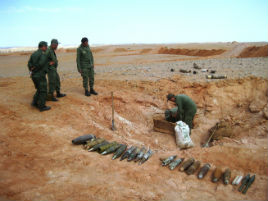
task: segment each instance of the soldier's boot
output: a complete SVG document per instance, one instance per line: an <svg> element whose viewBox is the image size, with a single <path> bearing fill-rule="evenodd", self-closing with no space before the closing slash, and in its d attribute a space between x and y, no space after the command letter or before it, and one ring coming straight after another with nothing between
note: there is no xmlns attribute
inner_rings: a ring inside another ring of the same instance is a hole
<svg viewBox="0 0 268 201"><path fill-rule="evenodd" d="M98 95L98 94L92 87L90 90L90 93L94 95Z"/></svg>
<svg viewBox="0 0 268 201"><path fill-rule="evenodd" d="M40 112L46 111L51 109L51 107L49 106L44 106L40 108L39 107Z"/></svg>
<svg viewBox="0 0 268 201"><path fill-rule="evenodd" d="M34 101L32 101L31 106L36 107L38 107L38 104Z"/></svg>
<svg viewBox="0 0 268 201"><path fill-rule="evenodd" d="M91 95L89 91L87 90L85 90L85 96L90 96Z"/></svg>
<svg viewBox="0 0 268 201"><path fill-rule="evenodd" d="M47 95L47 99L45 100L50 101L54 101L54 102L58 101L58 99L54 97L54 95L50 93Z"/></svg>
<svg viewBox="0 0 268 201"><path fill-rule="evenodd" d="M67 96L65 95L67 94L63 94L59 92L61 91L57 91L57 97L59 98Z"/></svg>

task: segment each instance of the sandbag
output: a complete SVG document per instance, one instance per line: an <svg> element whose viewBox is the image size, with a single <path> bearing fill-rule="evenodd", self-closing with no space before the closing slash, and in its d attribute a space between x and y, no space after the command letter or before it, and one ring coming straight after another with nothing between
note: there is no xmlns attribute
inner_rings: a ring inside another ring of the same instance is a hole
<svg viewBox="0 0 268 201"><path fill-rule="evenodd" d="M182 121L177 121L176 123L175 130L176 142L177 146L181 148L181 149L185 149L193 147L194 145L190 137L189 132L190 134L190 129L188 125Z"/></svg>
<svg viewBox="0 0 268 201"><path fill-rule="evenodd" d="M95 135L91 134L87 134L87 135L80 136L72 140L72 143L76 145L78 145L86 143L86 141L92 140L92 139L96 138Z"/></svg>

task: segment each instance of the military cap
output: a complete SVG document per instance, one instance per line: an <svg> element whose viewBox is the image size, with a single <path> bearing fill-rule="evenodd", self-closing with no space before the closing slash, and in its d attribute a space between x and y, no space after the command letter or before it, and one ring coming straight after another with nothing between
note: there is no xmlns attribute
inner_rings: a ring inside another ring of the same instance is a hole
<svg viewBox="0 0 268 201"><path fill-rule="evenodd" d="M44 46L48 46L47 42L43 41L39 42L38 48L39 47L40 48Z"/></svg>
<svg viewBox="0 0 268 201"><path fill-rule="evenodd" d="M169 100L174 97L175 97L175 95L170 93L171 94L169 94L165 97L167 97L167 100Z"/></svg>
<svg viewBox="0 0 268 201"><path fill-rule="evenodd" d="M82 38L81 42L84 43L84 42L88 42L88 38L84 37L85 38Z"/></svg>
<svg viewBox="0 0 268 201"><path fill-rule="evenodd" d="M58 40L56 39L52 39L51 42L51 44L59 44Z"/></svg>

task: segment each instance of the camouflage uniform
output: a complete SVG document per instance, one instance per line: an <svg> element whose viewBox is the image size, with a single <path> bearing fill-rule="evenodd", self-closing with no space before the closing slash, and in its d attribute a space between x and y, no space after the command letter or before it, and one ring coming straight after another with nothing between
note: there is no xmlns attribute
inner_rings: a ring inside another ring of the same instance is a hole
<svg viewBox="0 0 268 201"><path fill-rule="evenodd" d="M184 122L191 128L193 128L193 119L197 111L197 107L196 105L191 98L186 95L182 94L175 96L175 102L177 106L177 107L171 109L165 113L166 117L167 120L175 122L180 120ZM172 115L169 115L170 114Z"/></svg>
<svg viewBox="0 0 268 201"><path fill-rule="evenodd" d="M54 63L53 65L49 65L48 69L48 73L49 89L48 93L51 94L53 94L56 89L57 93L61 92L60 91L60 79L59 75L57 71L58 62L56 54L54 50L50 47L49 46L47 53L49 62L53 61Z"/></svg>
<svg viewBox="0 0 268 201"><path fill-rule="evenodd" d="M32 54L28 62L28 67L29 69L32 73L31 77L33 81L34 85L36 89L36 92L33 98L33 105L35 105L40 109L41 109L46 106L45 105L47 94L47 81L46 77L48 60L46 52L44 52L40 49L37 50L37 51ZM32 70L30 69L35 68Z"/></svg>
<svg viewBox="0 0 268 201"><path fill-rule="evenodd" d="M77 64L77 68L80 73L81 71L81 75L83 79L83 86L85 90L88 90L88 84L90 87L90 89L93 89L94 85L94 62L93 55L91 51L89 46L84 46L81 44L77 50L77 60L76 58Z"/></svg>

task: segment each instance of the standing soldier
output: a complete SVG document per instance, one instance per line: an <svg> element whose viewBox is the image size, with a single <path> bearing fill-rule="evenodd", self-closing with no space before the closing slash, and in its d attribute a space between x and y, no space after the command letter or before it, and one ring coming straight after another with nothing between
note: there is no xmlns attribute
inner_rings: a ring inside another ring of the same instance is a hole
<svg viewBox="0 0 268 201"><path fill-rule="evenodd" d="M36 89L36 92L33 98L32 106L38 107L40 111L44 111L49 110L52 108L50 107L45 105L47 94L47 81L46 77L48 60L46 50L47 52L47 42L43 41L42 40L39 44L39 49L32 54L28 62L28 66L34 85Z"/></svg>
<svg viewBox="0 0 268 201"><path fill-rule="evenodd" d="M81 43L81 44L77 49L77 57L76 62L77 60L77 67L78 71L81 75L83 79L83 86L85 90L85 94L86 96L90 96L91 94L95 95L99 95L98 94L94 89L94 61L92 53L88 44L88 39L86 38L82 38ZM90 91L88 91L88 85L90 85Z"/></svg>
<svg viewBox="0 0 268 201"><path fill-rule="evenodd" d="M57 49L58 45L58 40L56 39L52 39L51 42L51 46L49 47L47 52L48 56L48 60L49 64L48 69L48 74L49 88L47 101L58 101L58 99L56 99L54 95L54 91L56 90L57 96L59 98L66 96L65 94L60 93L60 79L59 75L57 71L58 62L57 57L55 51Z"/></svg>

